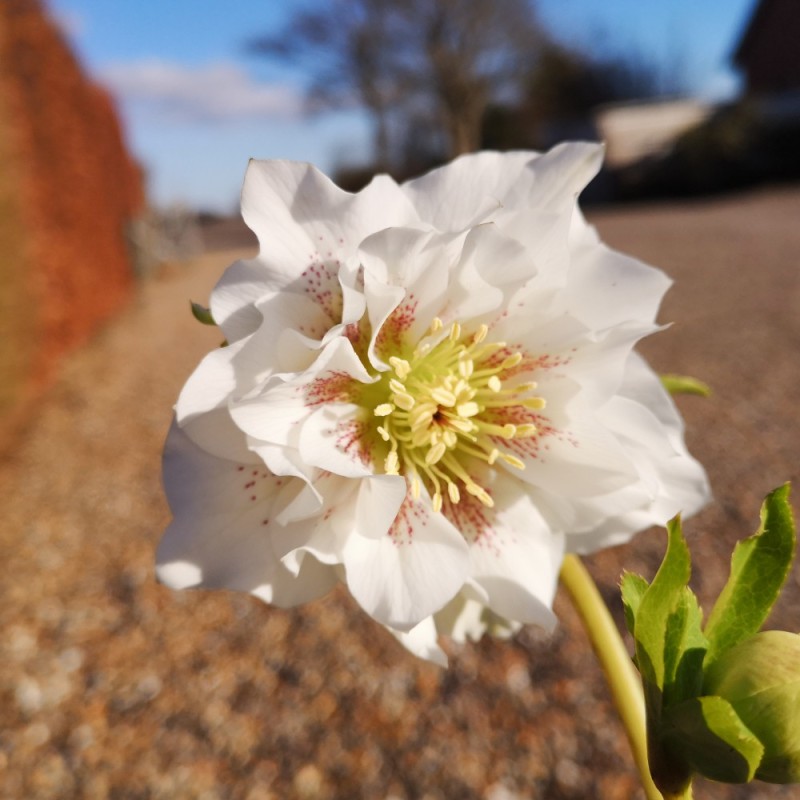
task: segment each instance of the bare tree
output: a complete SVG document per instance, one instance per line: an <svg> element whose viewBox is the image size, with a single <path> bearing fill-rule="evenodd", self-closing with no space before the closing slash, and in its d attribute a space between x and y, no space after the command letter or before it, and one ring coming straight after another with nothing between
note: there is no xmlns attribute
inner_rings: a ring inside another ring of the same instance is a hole
<svg viewBox="0 0 800 800"><path fill-rule="evenodd" d="M481 123L489 103L518 96L521 85L535 64L536 55L545 38L536 22L531 4L521 0L416 0L415 17L417 29L424 40L424 54L417 74L418 88L430 87L431 113L438 117L448 141L450 157L476 150L480 147Z"/></svg>
<svg viewBox="0 0 800 800"><path fill-rule="evenodd" d="M394 54L398 51L397 31L403 28L403 0L323 0L317 4L299 8L278 34L259 36L248 42L248 49L256 53L280 58L299 67L307 77L307 93L310 106L314 110L361 105L372 115L375 126L375 159L381 167L389 164L391 145L389 131L389 117L405 95Z"/></svg>
<svg viewBox="0 0 800 800"><path fill-rule="evenodd" d="M251 51L279 57L296 64L308 74L308 95L313 104L329 107L354 102L369 110L375 122L375 159L383 168L391 163L393 130L407 136L413 120L425 120L428 127L435 126L442 130L446 151L441 155L450 157L479 148L482 117L489 103L516 93L523 78L529 74L536 51L543 38L533 12L532 0L328 0L297 10L279 35L258 37L250 43Z"/></svg>

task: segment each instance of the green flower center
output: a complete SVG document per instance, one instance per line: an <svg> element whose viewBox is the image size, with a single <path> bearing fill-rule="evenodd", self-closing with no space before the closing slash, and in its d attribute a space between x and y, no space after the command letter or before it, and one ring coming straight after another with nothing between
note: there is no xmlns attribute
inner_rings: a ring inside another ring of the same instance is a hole
<svg viewBox="0 0 800 800"><path fill-rule="evenodd" d="M477 460L492 465L500 460L518 469L524 469L523 461L503 447L512 441L537 435L537 425L523 421L532 415L524 410L541 410L545 404L544 399L530 394L537 385L533 382L510 384L508 380L518 374L523 353L509 351L506 342L487 342L488 327L482 324L474 334L463 334L458 322L452 324L447 335L442 338L443 323L436 317L425 336L408 359L394 356L387 359L392 369L383 374L377 388L381 402L374 406L373 413L381 421L376 431L389 448L383 464L386 474L407 476L413 497L418 498L423 484L431 495L434 509L441 510L444 493L454 505L460 501L462 489L489 507L493 506L493 499L468 470Z"/></svg>

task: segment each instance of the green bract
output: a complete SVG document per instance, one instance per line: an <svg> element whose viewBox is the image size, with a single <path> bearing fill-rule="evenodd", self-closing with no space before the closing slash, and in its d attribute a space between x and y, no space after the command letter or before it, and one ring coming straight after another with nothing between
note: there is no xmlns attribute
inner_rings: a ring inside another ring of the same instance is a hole
<svg viewBox="0 0 800 800"><path fill-rule="evenodd" d="M707 397L711 395L711 389L706 383L690 376L679 375L675 374L664 374L660 376L663 386L672 394L689 394Z"/></svg>
<svg viewBox="0 0 800 800"><path fill-rule="evenodd" d="M732 557L730 577L711 611L705 630L709 640L709 649L705 663L706 669L726 650L759 631L778 597L791 567L795 548L795 531L790 507L788 502L789 488L788 484L769 494L761 507L760 528L754 536L737 544Z"/></svg>
<svg viewBox="0 0 800 800"><path fill-rule="evenodd" d="M210 309L196 302L192 301L191 304L191 311L196 320L205 325L215 326L216 324L211 313Z"/></svg>
<svg viewBox="0 0 800 800"><path fill-rule="evenodd" d="M786 485L768 495L761 509L761 524L755 535L737 545L732 558L730 576L705 625L697 599L688 586L692 563L678 517L668 524L668 548L661 566L651 584L639 576L625 573L621 586L626 622L635 642L635 660L642 677L647 712L648 754L654 783L667 795L680 795L690 783L694 772L722 782L745 783L755 778L780 783L800 782L800 635L777 631L759 633L789 573L795 547L795 532Z"/></svg>

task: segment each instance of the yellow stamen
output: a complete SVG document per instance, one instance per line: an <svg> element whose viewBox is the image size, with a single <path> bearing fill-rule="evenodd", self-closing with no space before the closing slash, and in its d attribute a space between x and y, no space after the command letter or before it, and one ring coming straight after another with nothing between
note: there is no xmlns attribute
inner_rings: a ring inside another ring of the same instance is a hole
<svg viewBox="0 0 800 800"><path fill-rule="evenodd" d="M473 344L478 344L485 340L485 339L488 334L489 329L486 324L481 324L476 332L473 337Z"/></svg>
<svg viewBox="0 0 800 800"><path fill-rule="evenodd" d="M392 399L395 405L403 410L410 411L415 406L415 400L413 396L407 393L396 392L392 395Z"/></svg>
<svg viewBox="0 0 800 800"><path fill-rule="evenodd" d="M407 360L393 356L389 359L389 363L392 367L400 380L405 380L405 379L411 371L411 366Z"/></svg>
<svg viewBox="0 0 800 800"><path fill-rule="evenodd" d="M464 332L459 322L452 322L444 339L435 336L445 328L442 320L435 316L430 325L427 334L408 357L392 356L387 360L390 368L375 384L376 390L384 391L383 400L372 408L374 416L384 419L376 426L377 436L385 443L384 469L387 474L406 476L411 498L420 499L424 488L430 497L434 511L440 511L445 503L458 504L464 500L464 491L488 508L494 507L494 501L487 489L476 480L476 466L525 469L524 448L509 453L503 442L518 442L539 435L536 412L546 407L544 399L532 394L537 385L532 381L514 384L514 375L508 372L520 366L527 357L522 351L509 353L506 342L488 342L489 327L483 323L470 332Z"/></svg>

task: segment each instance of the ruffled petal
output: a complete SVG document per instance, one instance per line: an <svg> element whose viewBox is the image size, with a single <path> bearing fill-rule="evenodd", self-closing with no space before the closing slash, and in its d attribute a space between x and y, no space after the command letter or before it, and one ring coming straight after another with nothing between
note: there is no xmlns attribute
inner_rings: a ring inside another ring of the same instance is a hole
<svg viewBox="0 0 800 800"><path fill-rule="evenodd" d="M457 504L447 504L445 513L466 538L469 543L471 581L486 594L485 605L501 617L525 623L534 623L551 631L555 625L555 617L550 609L555 591L564 547L564 536L552 531L539 513L525 486L507 475L487 472L481 482L495 503L491 509L472 496L465 497Z"/></svg>
<svg viewBox="0 0 800 800"><path fill-rule="evenodd" d="M160 580L172 588L203 587L226 588L251 592L271 602L288 605L306 601L325 593L336 581L335 571L313 567L310 563L307 572L294 576L285 569L273 552L271 541L274 512L295 489L289 483L294 479L280 478L269 473L266 468L237 463L209 455L195 445L174 423L169 432L164 455L165 490L174 518L161 540L157 555L157 573Z"/></svg>
<svg viewBox="0 0 800 800"><path fill-rule="evenodd" d="M433 319L445 305L447 300L448 276L451 264L457 260L461 245L460 238L409 228L388 228L363 240L359 253L359 258L364 268L365 292L370 323L373 333L369 351L372 364L385 367L381 354L387 351L396 353L405 342L416 342L422 337Z"/></svg>
<svg viewBox="0 0 800 800"><path fill-rule="evenodd" d="M388 629L409 652L418 657L432 662L442 667L448 667L448 658L438 643L437 627L432 616L428 617L406 632Z"/></svg>
<svg viewBox="0 0 800 800"><path fill-rule="evenodd" d="M444 322L458 321L474 327L480 322L495 320L506 310L512 296L536 274L536 267L529 251L514 239L501 233L494 224L485 224L471 230L466 238L459 258L452 270L446 306L439 312Z"/></svg>
<svg viewBox="0 0 800 800"><path fill-rule="evenodd" d="M234 421L247 434L260 442L297 446L301 425L322 405L351 402L349 395L354 383L370 383L374 379L367 373L348 339L338 338L325 347L311 366L305 372L276 375L266 382L259 392L231 402L230 414Z"/></svg>
<svg viewBox="0 0 800 800"><path fill-rule="evenodd" d="M214 350L203 359L182 389L175 407L177 422L192 441L207 452L220 458L251 463L258 460L248 449L246 436L235 425L228 410L228 404L238 390L238 383L235 359L246 343L246 339L225 348Z"/></svg>
<svg viewBox="0 0 800 800"><path fill-rule="evenodd" d="M204 357L182 388L175 407L175 414L180 425L192 419L215 409L226 407L231 396L237 393L237 380L234 359L247 341L243 340L230 346L213 350Z"/></svg>
<svg viewBox="0 0 800 800"><path fill-rule="evenodd" d="M495 153L487 152L463 156L448 165L403 185L403 189L413 202L420 216L440 230L458 231L491 220L496 213L507 207L523 207L556 209L572 205L579 193L598 171L602 162L603 146L589 143L565 143L544 154L529 152Z"/></svg>
<svg viewBox="0 0 800 800"><path fill-rule="evenodd" d="M257 330L262 321L262 317L255 305L259 299L272 290L269 274L257 259L237 261L225 271L211 293L210 308L214 321L220 326L228 343L233 343L251 334Z"/></svg>
<svg viewBox="0 0 800 800"><path fill-rule="evenodd" d="M638 480L617 492L596 498L579 508L575 526L568 538L568 550L576 552L587 552L626 541L635 533L653 525L663 525L678 512L688 516L695 513L708 503L711 497L707 476L702 466L689 454L683 439L683 424L671 399L658 378L638 355L632 353L625 381L619 396L609 403L602 413L603 424L616 433L637 471Z"/></svg>
<svg viewBox="0 0 800 800"><path fill-rule="evenodd" d="M375 536L376 528L371 525L365 531L357 531L346 541L343 553L347 584L355 599L373 618L396 630L408 631L446 604L461 588L468 576L469 562L468 549L463 537L443 516L433 511L427 498L415 501L408 496L389 530L382 536Z"/></svg>
<svg viewBox="0 0 800 800"><path fill-rule="evenodd" d="M331 565L341 565L344 542L353 530L352 520L355 512L360 482L327 473L318 473L274 519L281 525L275 528L272 543L275 554L290 571L296 574L308 553L320 562Z"/></svg>
<svg viewBox="0 0 800 800"><path fill-rule="evenodd" d="M520 622L509 620L501 616L487 606L488 595L481 588L482 598L478 600L463 591L434 616L437 630L440 634L448 636L456 642L479 641L486 633L501 638L508 638L518 631L522 626Z"/></svg>
<svg viewBox="0 0 800 800"><path fill-rule="evenodd" d="M672 282L664 273L637 260L612 250L601 243L593 243L573 250L573 254L569 288L563 299L572 313L592 328L599 329L626 323L653 323L662 299Z"/></svg>
<svg viewBox="0 0 800 800"><path fill-rule="evenodd" d="M320 469L351 478L364 477L372 474L372 454L369 437L365 432L364 412L358 405L338 403L320 407L308 416L301 428L298 444L299 454L304 462Z"/></svg>
<svg viewBox="0 0 800 800"><path fill-rule="evenodd" d="M573 207L580 193L597 174L602 166L604 148L602 144L587 142L565 142L554 147L544 154L531 165L534 176L533 191L525 198L520 198L519 205L533 205L537 208L554 210Z"/></svg>
<svg viewBox="0 0 800 800"><path fill-rule="evenodd" d="M291 608L315 600L331 591L339 582L336 570L312 557L304 559L297 572L292 572L281 565L271 576L269 581L261 584L250 592L265 602L281 608Z"/></svg>
<svg viewBox="0 0 800 800"><path fill-rule="evenodd" d="M242 197L242 216L258 238L262 248L258 260L264 267L274 288L290 288L298 281L302 287L304 274L315 276L314 280L324 280L329 273L337 276L340 265L353 255L360 242L371 233L391 225L413 224L419 218L401 190L390 178L383 176L375 179L357 195L340 190L332 181L310 164L286 161L251 161L246 174Z"/></svg>
<svg viewBox="0 0 800 800"><path fill-rule="evenodd" d="M529 166L540 154L533 152L496 153L484 152L460 157L449 164L406 183L401 188L413 203L420 217L440 231L460 231L489 220L492 214L503 207L510 194L530 195L534 179Z"/></svg>

